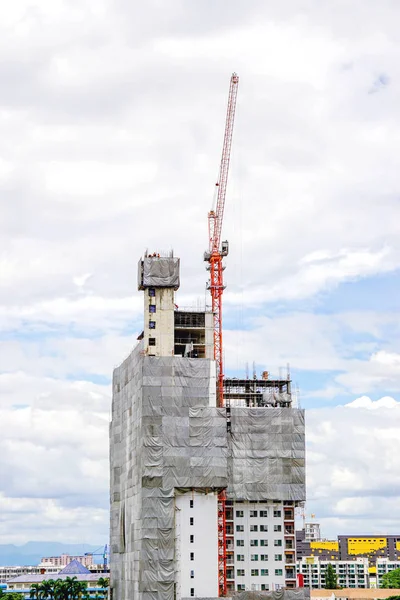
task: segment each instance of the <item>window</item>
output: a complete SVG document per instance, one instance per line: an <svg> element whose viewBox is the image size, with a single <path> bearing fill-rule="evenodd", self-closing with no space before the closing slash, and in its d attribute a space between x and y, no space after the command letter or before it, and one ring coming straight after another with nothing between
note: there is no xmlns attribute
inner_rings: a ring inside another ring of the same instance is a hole
<svg viewBox="0 0 400 600"><path fill-rule="evenodd" d="M282 530L282 529L281 525L274 525L274 532L281 532Z"/></svg>
<svg viewBox="0 0 400 600"><path fill-rule="evenodd" d="M244 525L236 525L236 531L239 532L244 532Z"/></svg>
<svg viewBox="0 0 400 600"><path fill-rule="evenodd" d="M156 323L155 321L151 321L150 319L149 324L149 329L155 329L156 327Z"/></svg>
<svg viewBox="0 0 400 600"><path fill-rule="evenodd" d="M262 547L268 546L268 541L267 539L264 539L260 540L260 546L264 546Z"/></svg>
<svg viewBox="0 0 400 600"><path fill-rule="evenodd" d="M241 539L237 540L236 541L236 545L239 547L244 547L244 540L239 540Z"/></svg>
<svg viewBox="0 0 400 600"><path fill-rule="evenodd" d="M267 569L261 569L261 576L268 576L269 574L269 570Z"/></svg>
<svg viewBox="0 0 400 600"><path fill-rule="evenodd" d="M156 313L156 305L154 304L150 304L149 307L149 312L152 313Z"/></svg>
<svg viewBox="0 0 400 600"><path fill-rule="evenodd" d="M190 543L194 543L194 535L190 535Z"/></svg>
<svg viewBox="0 0 400 600"><path fill-rule="evenodd" d="M259 570L257 569L251 569L251 576L259 576Z"/></svg>
<svg viewBox="0 0 400 600"><path fill-rule="evenodd" d="M268 517L268 511L266 510L260 510L260 517L264 518Z"/></svg>
<svg viewBox="0 0 400 600"><path fill-rule="evenodd" d="M274 546L282 546L282 540L280 539L275 539L274 542Z"/></svg>
<svg viewBox="0 0 400 600"><path fill-rule="evenodd" d="M155 288L149 288L148 293L150 297L155 297Z"/></svg>
<svg viewBox="0 0 400 600"><path fill-rule="evenodd" d="M156 344L156 338L154 337L149 337L149 346L155 346Z"/></svg>
<svg viewBox="0 0 400 600"><path fill-rule="evenodd" d="M251 554L251 561L258 561L258 556L257 554L253 554L252 556Z"/></svg>
<svg viewBox="0 0 400 600"><path fill-rule="evenodd" d="M245 557L245 556L241 554L237 554L236 556L236 560L239 561L244 561Z"/></svg>
<svg viewBox="0 0 400 600"><path fill-rule="evenodd" d="M190 524L191 526L194 525L194 517L190 517Z"/></svg>
<svg viewBox="0 0 400 600"><path fill-rule="evenodd" d="M236 574L236 575L240 577L244 577L245 575L245 570L243 569L237 569Z"/></svg>
<svg viewBox="0 0 400 600"><path fill-rule="evenodd" d="M191 552L190 555L190 560L193 561L194 559L194 552Z"/></svg>
<svg viewBox="0 0 400 600"><path fill-rule="evenodd" d="M243 584L238 584L237 587L237 591L245 591L245 585Z"/></svg>
<svg viewBox="0 0 400 600"><path fill-rule="evenodd" d="M190 596L193 597L194 597L195 593L194 592L194 588L190 588Z"/></svg>
<svg viewBox="0 0 400 600"><path fill-rule="evenodd" d="M258 526L256 525L250 525L250 531L253 532L257 532L258 530Z"/></svg>
<svg viewBox="0 0 400 600"><path fill-rule="evenodd" d="M273 515L276 519L277 518L281 517L281 511L279 510L274 510Z"/></svg>
<svg viewBox="0 0 400 600"><path fill-rule="evenodd" d="M249 516L252 517L257 517L258 515L258 511L254 510L250 510L249 512Z"/></svg>
<svg viewBox="0 0 400 600"><path fill-rule="evenodd" d="M190 500L190 508L193 508L194 506L194 500L192 500L194 499Z"/></svg>
<svg viewBox="0 0 400 600"><path fill-rule="evenodd" d="M269 584L261 584L261 591L269 591Z"/></svg>
<svg viewBox="0 0 400 600"><path fill-rule="evenodd" d="M254 539L251 539L250 542L250 546L258 546L258 540Z"/></svg>
<svg viewBox="0 0 400 600"><path fill-rule="evenodd" d="M283 573L282 569L275 569L275 575L278 576L282 576L283 574Z"/></svg>
<svg viewBox="0 0 400 600"><path fill-rule="evenodd" d="M262 562L263 561L268 561L268 555L262 554L260 558Z"/></svg>
<svg viewBox="0 0 400 600"><path fill-rule="evenodd" d="M190 578L194 578L194 570L191 570L190 573Z"/></svg>
<svg viewBox="0 0 400 600"><path fill-rule="evenodd" d="M267 532L268 530L268 526L266 525L260 525L260 532Z"/></svg>
<svg viewBox="0 0 400 600"><path fill-rule="evenodd" d="M280 554L275 554L274 559L276 561L282 561L282 555Z"/></svg>
<svg viewBox="0 0 400 600"><path fill-rule="evenodd" d="M242 510L237 510L236 513L236 517L239 518L244 516L244 511Z"/></svg>

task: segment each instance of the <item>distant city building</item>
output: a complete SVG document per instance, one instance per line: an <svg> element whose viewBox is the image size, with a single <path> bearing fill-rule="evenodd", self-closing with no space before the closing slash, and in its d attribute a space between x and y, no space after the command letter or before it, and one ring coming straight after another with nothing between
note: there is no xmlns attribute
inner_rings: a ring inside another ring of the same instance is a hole
<svg viewBox="0 0 400 600"><path fill-rule="evenodd" d="M76 559L69 563L66 567L57 573L51 575L51 579L65 579L68 577L75 577L79 581L86 582L88 593L94 597L99 594L105 595L106 590L98 585L99 578L104 575L93 573L83 565ZM4 592L15 592L23 594L26 599L30 598L30 589L34 583L39 584L50 578L48 573L35 574L30 572L14 578L7 581L7 588Z"/></svg>
<svg viewBox="0 0 400 600"><path fill-rule="evenodd" d="M382 577L387 573L393 570L400 568L400 561L392 561L389 559L385 558L383 559L377 559L375 566L371 568L372 572L370 576L372 578L375 574L376 582L376 587L379 588L382 583Z"/></svg>
<svg viewBox="0 0 400 600"><path fill-rule="evenodd" d="M86 567L90 567L93 563L93 555L91 554L84 555L78 556L72 556L68 554L62 554L61 556L43 557L41 560L40 566L44 566L49 565L57 567L65 567L71 562L75 560L77 561Z"/></svg>
<svg viewBox="0 0 400 600"><path fill-rule="evenodd" d="M320 526L320 524L312 522L306 522L305 525L305 541L309 542L313 541L317 541L321 539Z"/></svg>
<svg viewBox="0 0 400 600"><path fill-rule="evenodd" d="M297 569L299 574L303 575L304 586L313 589L325 588L325 572L328 565L331 564L337 576L338 586L344 588L369 588L369 563L367 558L358 558L354 561L329 561L321 560L317 557L303 557L298 563Z"/></svg>
<svg viewBox="0 0 400 600"><path fill-rule="evenodd" d="M24 575L37 575L44 574L52 576L60 571L59 567L49 566L44 567L34 566L0 566L0 584L5 584L8 580Z"/></svg>
<svg viewBox="0 0 400 600"><path fill-rule="evenodd" d="M296 532L296 549L297 559L300 560L304 557L317 557L322 561L355 561L360 557L369 559L370 565L375 565L378 559L386 558L390 561L400 561L400 535L392 535L370 536L363 535L351 536L341 535L335 540L322 540L319 532L319 539L311 539L319 529L319 525L313 522L314 531L306 528Z"/></svg>

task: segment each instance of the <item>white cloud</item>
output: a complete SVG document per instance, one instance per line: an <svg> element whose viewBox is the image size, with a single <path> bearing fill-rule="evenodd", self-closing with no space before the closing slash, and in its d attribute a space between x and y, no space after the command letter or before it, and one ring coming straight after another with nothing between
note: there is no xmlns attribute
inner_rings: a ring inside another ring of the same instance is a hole
<svg viewBox="0 0 400 600"><path fill-rule="evenodd" d="M182 260L182 287L177 304L190 304L197 295L203 302L206 274L201 256L207 244L207 218L220 159L229 73L235 69L241 77L223 236L231 241L226 273L226 364L240 369L253 360L274 371L289 361L298 372L334 374L319 395L391 393L399 389L399 348L394 337L398 315L379 315L379 306L367 313L312 315L315 297L343 283L394 271L400 267L398 203L400 166L398 109L399 53L396 2L356 0L349 9L348 3L231 1L230 10L210 0L194 4L170 3L167 11L151 0L139 8L126 0L38 1L17 0L0 5L0 313L0 397L3 453L7 453L8 478L0 477L5 510L0 532L3 539L74 539L78 536L106 535L106 508L97 505L91 490L106 499L107 422L110 389L81 379L106 378L131 347L142 324L142 298L136 291L136 262L146 246L162 251L173 247ZM363 459L351 448L346 459L333 466L333 489L348 494L329 506L328 522L345 524L343 513L354 505L354 490L368 485L368 477L353 470ZM331 414L320 412L321 423L309 428L312 464L328 464L342 442ZM378 416L393 402L358 399L340 414L348 440L354 432L345 422L360 413L360 428L369 414ZM382 435L388 423L379 421L374 430L372 447L392 463ZM326 481L311 488L316 498L330 497L326 474L311 466L310 477ZM269 313L268 301L293 303L292 313L278 316ZM53 498L29 497L46 488Z"/></svg>
<svg viewBox="0 0 400 600"><path fill-rule="evenodd" d="M382 398L374 402L368 396L355 400L342 407L308 410L306 418L307 426L308 512L316 513L316 520L321 522L324 535L330 537L338 534L393 533L398 532L400 525L395 508L400 494L400 467L392 446L400 435L400 426L393 412L399 410L400 402L392 398ZM371 406L376 406L379 410L371 410Z"/></svg>
<svg viewBox="0 0 400 600"><path fill-rule="evenodd" d="M383 397L375 401L367 396L362 396L349 403L344 406L354 408L359 408L373 410L378 410L384 408L395 408L400 409L400 403L393 398L388 396Z"/></svg>

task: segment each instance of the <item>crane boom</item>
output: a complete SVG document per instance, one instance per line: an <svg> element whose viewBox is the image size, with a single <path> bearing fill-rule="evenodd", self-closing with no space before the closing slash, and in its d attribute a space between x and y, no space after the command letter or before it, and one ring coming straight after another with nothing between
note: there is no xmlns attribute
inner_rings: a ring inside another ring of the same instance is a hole
<svg viewBox="0 0 400 600"><path fill-rule="evenodd" d="M225 202L229 168L233 131L239 77L233 72L230 82L224 139L219 175L217 185L217 198L215 211L211 210L208 215L209 221L209 253L218 252L220 248L221 235Z"/></svg>
<svg viewBox="0 0 400 600"><path fill-rule="evenodd" d="M214 324L214 358L216 362L217 380L217 402L220 407L224 407L223 386L224 379L223 358L222 317L222 296L224 288L222 258L228 254L228 242L221 242L221 236L229 167L239 77L233 72L230 83L222 156L217 185L217 199L215 209L208 212L209 240L209 251L205 253L204 259L209 262L210 278L209 288L211 293ZM225 490L220 490L218 497L218 576L219 596L226 596L227 590L226 545L226 495ZM227 427L230 422L229 408L227 405Z"/></svg>

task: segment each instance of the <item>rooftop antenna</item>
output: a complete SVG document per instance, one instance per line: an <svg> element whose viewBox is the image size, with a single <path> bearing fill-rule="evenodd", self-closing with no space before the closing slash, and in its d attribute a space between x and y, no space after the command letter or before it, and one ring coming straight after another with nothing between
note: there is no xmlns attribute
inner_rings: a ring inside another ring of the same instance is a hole
<svg viewBox="0 0 400 600"><path fill-rule="evenodd" d="M256 364L254 360L253 363L253 379L255 380L257 379L256 368Z"/></svg>
<svg viewBox="0 0 400 600"><path fill-rule="evenodd" d="M245 369L245 376L248 381L249 378L249 364L250 363L246 362Z"/></svg>

